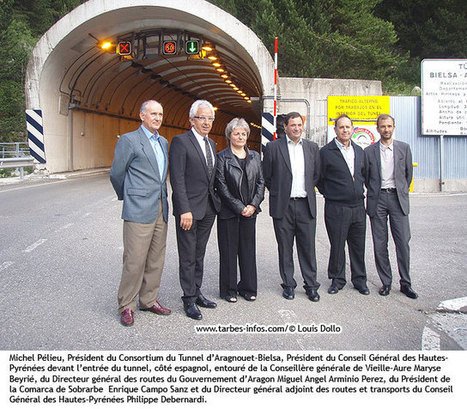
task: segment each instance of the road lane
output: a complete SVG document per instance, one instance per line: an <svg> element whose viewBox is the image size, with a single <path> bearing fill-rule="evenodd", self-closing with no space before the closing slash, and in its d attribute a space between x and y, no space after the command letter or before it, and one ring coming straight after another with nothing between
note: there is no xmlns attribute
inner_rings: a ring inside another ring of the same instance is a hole
<svg viewBox="0 0 467 409"><path fill-rule="evenodd" d="M310 303L303 290L297 260L296 279L299 284L294 301L282 299L277 262L276 244L266 201L258 218L258 300L251 304L240 298L237 304L226 303L218 297L218 259L215 226L208 245L203 290L206 296L219 302L217 310L203 310L203 321L195 322L187 318L183 312L178 275L174 219L170 216L166 262L161 285L161 302L174 310L170 317L162 317L138 310L135 314L135 325L131 328L121 327L116 308L116 293L120 277L122 256L122 238L121 203L116 200L107 173L47 182L24 183L0 187L0 295L4 310L0 349L141 350L255 349L278 350L421 350L423 336L426 326L438 333L440 349L461 349L460 345L444 331L436 329L435 311L443 300L465 297L467 289L465 271L467 251L463 245L466 235L466 217L462 211L467 201L467 195L434 194L430 195L412 194L412 275L415 289L421 297L412 301L399 292L396 281L389 297L382 297L377 294L380 283L375 270L369 228L367 234L367 265L370 296L363 296L348 285L336 295L328 295L326 291L330 283L326 271L329 247L323 220L323 199L318 197L317 257L321 299L320 303ZM251 328L273 326L270 330L282 329L295 324L295 332L283 333L233 332L233 327ZM233 325L229 332L210 334L196 332L195 325ZM337 328L339 332L313 332L312 328L321 328L322 323L326 329ZM394 250L391 246L391 260L395 267Z"/></svg>

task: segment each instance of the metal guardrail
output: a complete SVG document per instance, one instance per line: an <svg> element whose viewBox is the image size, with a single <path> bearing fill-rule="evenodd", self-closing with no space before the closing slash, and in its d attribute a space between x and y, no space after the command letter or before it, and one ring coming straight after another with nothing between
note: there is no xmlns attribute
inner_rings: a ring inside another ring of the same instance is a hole
<svg viewBox="0 0 467 409"><path fill-rule="evenodd" d="M34 166L34 159L29 153L29 148L27 143L21 142L12 142L10 143L0 143L0 169L9 169L14 168L19 170L21 180L24 176L24 167Z"/></svg>
<svg viewBox="0 0 467 409"><path fill-rule="evenodd" d="M13 168L18 168L22 167L33 166L34 157L30 156L24 156L26 157L8 158L0 158L0 169Z"/></svg>
<svg viewBox="0 0 467 409"><path fill-rule="evenodd" d="M29 156L29 148L27 143L23 142L11 142L7 143L0 143L0 158L17 157Z"/></svg>

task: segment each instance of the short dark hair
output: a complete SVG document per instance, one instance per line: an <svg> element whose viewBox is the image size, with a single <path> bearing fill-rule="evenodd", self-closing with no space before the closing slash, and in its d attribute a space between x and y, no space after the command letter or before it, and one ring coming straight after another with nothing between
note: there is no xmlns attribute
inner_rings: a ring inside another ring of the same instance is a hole
<svg viewBox="0 0 467 409"><path fill-rule="evenodd" d="M377 119L377 128L379 125L379 121L381 120L392 119L394 127L395 125L395 121L393 117L387 114L380 114Z"/></svg>
<svg viewBox="0 0 467 409"><path fill-rule="evenodd" d="M343 118L345 118L349 119L352 125L353 125L353 121L352 120L348 115L344 114L340 115L335 121L335 127L337 127L338 121Z"/></svg>
<svg viewBox="0 0 467 409"><path fill-rule="evenodd" d="M292 119L299 117L302 118L302 115L301 117L300 113L294 111L289 113L285 116L284 123L286 125L288 125L289 120ZM303 118L302 121L303 123Z"/></svg>

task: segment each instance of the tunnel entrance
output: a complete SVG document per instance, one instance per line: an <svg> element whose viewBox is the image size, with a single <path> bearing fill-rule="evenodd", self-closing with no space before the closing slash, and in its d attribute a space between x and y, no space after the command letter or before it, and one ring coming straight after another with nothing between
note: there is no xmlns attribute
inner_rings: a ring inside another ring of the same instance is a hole
<svg viewBox="0 0 467 409"><path fill-rule="evenodd" d="M160 132L169 139L189 129L188 112L191 105L196 99L208 99L216 108L216 117L211 134L219 150L227 147L224 135L225 125L234 117L244 117L250 125L251 131L249 148L260 150L260 130L263 95L270 94L273 86L273 61L265 47L251 31L232 16L205 1L147 1L135 0L126 2L124 7L105 1L90 0L71 12L53 26L36 45L27 71L27 108L37 110L42 114L45 167L53 172L110 166L118 136L139 127L139 107L144 100L155 99L164 106L164 122ZM202 17L186 10L203 10Z"/></svg>

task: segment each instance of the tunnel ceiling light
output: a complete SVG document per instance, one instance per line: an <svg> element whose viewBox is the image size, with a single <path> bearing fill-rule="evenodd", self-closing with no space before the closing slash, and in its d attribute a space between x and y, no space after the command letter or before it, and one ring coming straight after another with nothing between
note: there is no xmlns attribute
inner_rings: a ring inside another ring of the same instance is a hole
<svg viewBox="0 0 467 409"><path fill-rule="evenodd" d="M204 45L202 48L202 50L209 52L213 51L213 48L212 47L208 45Z"/></svg>
<svg viewBox="0 0 467 409"><path fill-rule="evenodd" d="M241 90L237 90L237 93L242 94L242 91Z"/></svg>
<svg viewBox="0 0 467 409"><path fill-rule="evenodd" d="M208 59L212 61L214 61L218 59L216 56L211 55L207 57L209 58Z"/></svg>
<svg viewBox="0 0 467 409"><path fill-rule="evenodd" d="M217 68L216 71L220 72L224 72L225 70L222 68Z"/></svg>
<svg viewBox="0 0 467 409"><path fill-rule="evenodd" d="M222 74L221 77L225 79L229 78L228 77L228 75L226 74Z"/></svg>
<svg viewBox="0 0 467 409"><path fill-rule="evenodd" d="M212 66L213 65L215 67L220 67L221 65L221 64L217 62L213 62Z"/></svg>
<svg viewBox="0 0 467 409"><path fill-rule="evenodd" d="M239 89L239 88L235 86L234 85L233 90L238 91Z"/></svg>
<svg viewBox="0 0 467 409"><path fill-rule="evenodd" d="M218 107L213 107L214 111L217 111L218 109Z"/></svg>
<svg viewBox="0 0 467 409"><path fill-rule="evenodd" d="M231 84L233 82L229 79L228 79L224 81L228 84Z"/></svg>
<svg viewBox="0 0 467 409"><path fill-rule="evenodd" d="M107 50L111 48L112 46L112 42L109 41L105 41L100 44L100 48L103 48L101 49Z"/></svg>

